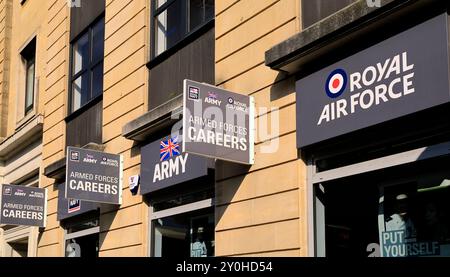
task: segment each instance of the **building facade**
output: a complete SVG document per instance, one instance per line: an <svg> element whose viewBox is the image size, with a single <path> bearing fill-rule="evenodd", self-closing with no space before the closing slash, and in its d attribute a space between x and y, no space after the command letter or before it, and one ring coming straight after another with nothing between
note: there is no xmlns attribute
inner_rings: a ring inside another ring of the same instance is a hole
<svg viewBox="0 0 450 277"><path fill-rule="evenodd" d="M47 41L46 34L48 30L44 20L47 16L47 9L40 9L38 1L2 1L0 5L1 13L1 42L0 119L0 183L27 186L39 186L41 171L43 144L44 102L43 98L46 81L46 64L44 60ZM37 249L39 230L35 227L0 225L0 255L17 257L24 256L37 256Z"/></svg>
<svg viewBox="0 0 450 277"><path fill-rule="evenodd" d="M448 19L446 1L360 0L315 1L285 0L79 0L14 1L1 1L0 65L0 180L2 184L39 186L48 190L46 228L0 226L0 256L135 256L167 257L248 256L406 256L449 255L450 226L447 199L449 195L448 144L450 90L449 86ZM201 82L255 98L255 164L245 165L181 153L167 160L161 150L164 145L179 145L174 130L179 129L183 110L183 79ZM67 146L123 155L122 205L102 204L65 198ZM169 166L175 167L163 174L155 175ZM23 239L28 238L27 251Z"/></svg>

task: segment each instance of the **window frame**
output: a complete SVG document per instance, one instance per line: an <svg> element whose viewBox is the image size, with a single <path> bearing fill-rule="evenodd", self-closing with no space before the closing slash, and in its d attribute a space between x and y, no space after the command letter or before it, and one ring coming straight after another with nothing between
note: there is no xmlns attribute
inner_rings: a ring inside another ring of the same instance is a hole
<svg viewBox="0 0 450 277"><path fill-rule="evenodd" d="M96 60L97 61L93 60L93 49L94 51L93 41L94 27L103 20L103 31L105 28L105 14L103 13L98 17L87 27L70 42L70 54L68 86L69 91L68 96L68 113L67 117L71 118L81 113L87 109L94 104L101 100L103 96L103 88L99 95L93 97L92 84L92 75L95 68L99 65L104 63L104 44L103 47L103 52L100 59ZM74 46L85 34L88 34L88 54L89 56L87 65L82 68L75 74L73 74L74 70ZM80 77L86 73L90 73L87 74L88 92L88 99L85 103L80 105L78 109L74 110L73 91L73 83ZM105 43L105 36L103 40L103 44ZM103 72L102 76L104 76L104 67ZM104 32L104 37L105 35L105 30Z"/></svg>
<svg viewBox="0 0 450 277"><path fill-rule="evenodd" d="M211 26L215 20L215 14L209 19L205 18L203 22L191 30L190 27L190 18L189 14L190 10L190 0L168 0L158 8L155 0L151 0L150 7L150 51L150 63L154 60L158 60L162 57L166 57L171 53L183 47L185 42L188 41L197 34L202 33L206 30L209 30ZM156 35L157 17L165 11L167 11L169 7L177 1L181 1L182 11L182 15L181 19L185 24L185 29L183 34L179 40L174 43L171 47L168 47L160 53L156 55ZM215 0L214 1L214 7L215 5Z"/></svg>

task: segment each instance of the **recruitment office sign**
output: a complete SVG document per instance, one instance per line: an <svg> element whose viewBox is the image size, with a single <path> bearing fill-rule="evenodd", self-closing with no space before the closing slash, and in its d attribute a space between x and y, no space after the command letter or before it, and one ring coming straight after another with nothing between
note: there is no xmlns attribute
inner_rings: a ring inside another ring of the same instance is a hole
<svg viewBox="0 0 450 277"><path fill-rule="evenodd" d="M0 195L0 224L15 225L31 226L46 227L47 189L32 187L27 187L15 185L0 185L1 194Z"/></svg>
<svg viewBox="0 0 450 277"><path fill-rule="evenodd" d="M207 175L208 171L209 162L207 158L187 153L182 153L181 148L181 142L179 136L173 135L162 138L147 145L141 148L141 177L140 194L142 195L162 189Z"/></svg>
<svg viewBox="0 0 450 277"><path fill-rule="evenodd" d="M450 101L449 83L448 78L449 74L448 33L447 14L443 14L425 22L358 53L297 81L296 85L297 133L297 147L302 147L419 111Z"/></svg>
<svg viewBox="0 0 450 277"><path fill-rule="evenodd" d="M252 97L235 93L210 85L187 80L184 81L183 137L182 146L184 152L191 153L208 157L244 164L254 164L254 101Z"/></svg>
<svg viewBox="0 0 450 277"><path fill-rule="evenodd" d="M73 199L103 203L116 204L120 205L122 200L123 159L121 155L112 154L86 149L72 147L68 147L67 151L66 166L66 175L65 198L69 199Z"/></svg>

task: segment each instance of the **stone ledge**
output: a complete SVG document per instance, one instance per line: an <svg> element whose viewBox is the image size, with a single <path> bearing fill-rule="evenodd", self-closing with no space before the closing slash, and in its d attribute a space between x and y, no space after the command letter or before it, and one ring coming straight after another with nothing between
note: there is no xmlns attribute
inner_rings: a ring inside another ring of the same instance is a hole
<svg viewBox="0 0 450 277"><path fill-rule="evenodd" d="M43 115L39 114L32 118L12 135L8 137L3 139L0 143L0 160L5 160L7 159L28 145L32 141L42 138L43 127L43 123L44 119Z"/></svg>
<svg viewBox="0 0 450 277"><path fill-rule="evenodd" d="M157 107L136 119L131 121L122 127L122 134L125 138L130 139L136 141L143 141L155 133L171 126L180 119L182 115L183 105L183 95L180 95Z"/></svg>
<svg viewBox="0 0 450 277"><path fill-rule="evenodd" d="M443 6L446 4L438 0L421 1L419 0L381 0L381 7L369 7L366 0L360 0L314 24L284 41L274 46L265 53L265 64L272 69L292 73L298 72L309 62L338 48L351 48L354 40L360 36L366 39L370 36L371 32L379 31L383 28L392 29L393 24L397 24L407 16L423 14L425 10L432 6Z"/></svg>

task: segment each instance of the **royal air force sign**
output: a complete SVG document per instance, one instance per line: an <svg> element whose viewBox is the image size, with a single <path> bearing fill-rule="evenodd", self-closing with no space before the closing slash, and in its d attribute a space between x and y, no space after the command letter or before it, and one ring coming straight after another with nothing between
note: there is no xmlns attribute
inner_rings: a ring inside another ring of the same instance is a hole
<svg viewBox="0 0 450 277"><path fill-rule="evenodd" d="M361 129L394 119L445 103L450 102L448 77L449 73L449 60L447 36L448 21L447 14L443 14L414 27L301 79L296 82L297 136L297 146L301 148Z"/></svg>

